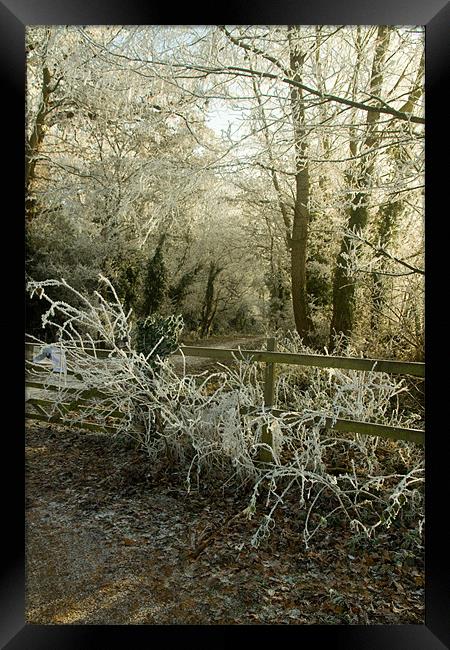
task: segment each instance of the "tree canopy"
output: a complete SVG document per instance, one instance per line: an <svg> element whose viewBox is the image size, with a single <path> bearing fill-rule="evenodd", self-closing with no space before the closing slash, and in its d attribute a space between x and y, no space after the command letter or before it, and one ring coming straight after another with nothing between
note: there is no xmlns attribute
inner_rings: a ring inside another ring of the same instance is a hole
<svg viewBox="0 0 450 650"><path fill-rule="evenodd" d="M424 219L424 31L417 26L293 26L40 26L27 28L27 135L26 168L27 276L36 280L68 276L73 286L94 291L99 271L110 278L126 308L138 317L181 313L188 332L203 336L234 331L262 333L294 329L306 343L320 350L344 336L366 354L423 359ZM39 328L39 305L28 303L28 329Z"/></svg>

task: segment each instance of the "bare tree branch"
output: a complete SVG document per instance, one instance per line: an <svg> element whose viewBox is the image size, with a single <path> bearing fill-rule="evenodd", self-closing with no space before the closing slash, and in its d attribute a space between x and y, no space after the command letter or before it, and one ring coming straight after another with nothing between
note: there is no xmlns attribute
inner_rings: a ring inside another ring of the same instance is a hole
<svg viewBox="0 0 450 650"><path fill-rule="evenodd" d="M371 248L378 254L388 258L395 262L400 264L409 269L410 269L411 273L415 273L425 276L425 271L417 267L413 266L406 262L394 256L389 253L384 249L380 247L375 245L366 239L354 232L350 232L348 236L361 242L367 245Z"/></svg>
<svg viewBox="0 0 450 650"><path fill-rule="evenodd" d="M323 93L292 78L285 74L281 76L277 74L266 71L256 70L240 66L209 66L197 64L180 63L170 62L171 69L181 69L190 70L206 74L221 74L226 75L235 74L239 76L256 76L268 79L276 79L283 83L299 88L310 94L320 97L322 99L343 104L347 106L360 109L369 113L379 113L390 115L398 119L414 123L425 124L425 118L400 111L388 106L371 106L364 103L352 100L332 94L327 93ZM139 57L132 57L107 50L102 46L86 35L83 30L84 37L93 45L98 48L106 50L109 55L138 63L143 63L158 66L168 66L168 62L152 59L150 60ZM142 71L134 71L142 75Z"/></svg>

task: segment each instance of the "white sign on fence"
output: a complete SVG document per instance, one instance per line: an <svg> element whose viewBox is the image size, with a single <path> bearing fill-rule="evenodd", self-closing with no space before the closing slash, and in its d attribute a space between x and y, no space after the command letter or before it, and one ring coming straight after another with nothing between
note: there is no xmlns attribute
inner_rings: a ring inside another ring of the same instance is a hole
<svg viewBox="0 0 450 650"><path fill-rule="evenodd" d="M52 362L53 370L55 372L60 372L58 373L66 372L66 363L64 350L59 347L50 345L42 348L41 352L33 357L33 362L38 363L43 360L48 359Z"/></svg>

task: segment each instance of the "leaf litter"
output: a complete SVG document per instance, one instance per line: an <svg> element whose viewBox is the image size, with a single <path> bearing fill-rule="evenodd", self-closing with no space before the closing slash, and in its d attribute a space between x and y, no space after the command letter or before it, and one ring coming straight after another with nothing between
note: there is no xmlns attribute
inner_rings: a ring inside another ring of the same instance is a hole
<svg viewBox="0 0 450 650"><path fill-rule="evenodd" d="M275 514L277 524L269 538L256 549L249 543L258 524L241 514L248 503L248 493L211 486L209 490L187 492L181 476L168 466L152 467L148 458L129 442L119 440L106 444L102 435L82 433L57 426L28 423L26 434L26 619L32 624L191 624L195 625L254 624L424 624L424 550L410 541L411 533L399 520L374 540L355 538L344 522L334 521L316 535L314 545L306 551L302 541L300 521L303 514L290 496Z"/></svg>

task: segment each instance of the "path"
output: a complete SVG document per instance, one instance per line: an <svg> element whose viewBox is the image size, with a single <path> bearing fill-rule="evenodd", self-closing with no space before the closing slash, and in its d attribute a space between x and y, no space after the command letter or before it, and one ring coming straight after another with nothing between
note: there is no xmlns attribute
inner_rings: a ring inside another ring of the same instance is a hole
<svg viewBox="0 0 450 650"><path fill-rule="evenodd" d="M270 540L257 550L249 542L262 514L262 503L255 518L235 517L248 503L249 496L218 481L187 494L180 467L155 466L140 450L103 436L28 422L26 429L26 621L32 624L189 624L200 625L235 624L423 624L423 568L416 558L401 548L404 531L390 531L390 545L387 539L378 546L353 549L345 521L319 533L314 547L307 551L302 544L297 497L286 499Z"/></svg>

